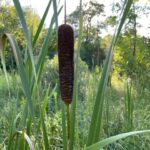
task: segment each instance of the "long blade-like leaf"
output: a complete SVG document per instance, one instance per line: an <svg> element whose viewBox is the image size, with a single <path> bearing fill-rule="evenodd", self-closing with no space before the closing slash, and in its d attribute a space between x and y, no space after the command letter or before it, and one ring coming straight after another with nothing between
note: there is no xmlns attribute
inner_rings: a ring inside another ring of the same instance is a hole
<svg viewBox="0 0 150 150"><path fill-rule="evenodd" d="M102 73L101 79L98 86L98 89L96 97L95 104L93 110L93 112L91 122L88 136L87 145L88 146L94 143L99 140L100 133L100 129L102 120L103 104L104 100L104 95L107 85L108 76L112 60L113 56L113 49L118 38L120 32L125 20L132 3L132 0L128 0L126 4L124 6L126 7L122 9L124 10L121 16L120 22L118 26L117 27L112 40L109 50L109 52L105 61L104 67Z"/></svg>
<svg viewBox="0 0 150 150"><path fill-rule="evenodd" d="M79 31L78 46L78 48L76 56L76 66L74 83L73 96L73 101L71 105L71 117L70 132L70 150L73 150L74 140L75 127L76 111L76 104L78 97L78 75L79 61L79 57L81 45L82 38L83 28L83 17L81 14L80 18Z"/></svg>
<svg viewBox="0 0 150 150"><path fill-rule="evenodd" d="M103 147L108 145L112 143L118 141L116 140L120 140L127 137L139 134L148 133L150 132L150 130L143 130L141 131L136 131L125 133L124 133L110 137L94 144L86 148L86 150L99 150L103 148Z"/></svg>
<svg viewBox="0 0 150 150"><path fill-rule="evenodd" d="M61 101L62 105L61 103L62 107L62 124L63 138L63 150L67 150L67 137L66 124L66 119L65 108L65 104L62 102Z"/></svg>
<svg viewBox="0 0 150 150"><path fill-rule="evenodd" d="M48 140L48 136L45 123L44 120L43 113L41 109L40 112L41 110L41 115L42 129L43 133L44 143L45 150L46 150L50 149Z"/></svg>
<svg viewBox="0 0 150 150"><path fill-rule="evenodd" d="M9 85L8 74L7 73L5 59L5 55L3 50L5 46L4 43L6 42L4 40L6 39L0 38L0 52L1 62L5 76L7 85L8 85L8 90L10 94L10 89Z"/></svg>
<svg viewBox="0 0 150 150"><path fill-rule="evenodd" d="M21 24L23 28L23 30L27 44L28 49L30 57L32 64L33 73L34 73L36 79L36 72L34 60L33 56L33 52L32 47L31 40L28 29L25 18L23 12L23 11L20 4L19 0L13 0L16 10L20 20Z"/></svg>
<svg viewBox="0 0 150 150"><path fill-rule="evenodd" d="M29 107L30 109L30 113L31 111L32 116L34 116L34 111L32 101L31 92L29 86L30 88L29 80L26 73L25 68L23 64L23 60L21 56L19 47L16 42L13 36L14 35L8 34L4 34L2 38L5 39L7 38L10 44L13 51L14 56L17 66L20 76L23 87L24 92L27 98Z"/></svg>
<svg viewBox="0 0 150 150"><path fill-rule="evenodd" d="M38 73L37 77L37 81L41 80L40 79L43 67L46 54L47 54L48 48L48 44L52 35L53 31L53 29L52 28L55 22L54 15L53 16L51 20L50 26L49 27L48 32L46 36L40 52L39 56L37 61L36 70ZM59 15L62 9L62 7L61 7L58 12L58 16ZM32 82L32 89L34 85L34 79Z"/></svg>
<svg viewBox="0 0 150 150"><path fill-rule="evenodd" d="M34 146L31 139L30 138L24 131L18 131L14 133L13 137L14 139L16 135L17 137L17 133L18 134L24 135L24 139L25 139L29 146L30 150L35 150L34 147ZM23 132L24 132L24 133L23 134ZM13 139L12 138L12 140L13 140Z"/></svg>
<svg viewBox="0 0 150 150"><path fill-rule="evenodd" d="M33 44L32 43L33 47L34 47L40 34L44 24L46 18L49 11L49 9L51 5L52 0L50 0L44 13L40 23L38 27L38 29L34 37Z"/></svg>
<svg viewBox="0 0 150 150"><path fill-rule="evenodd" d="M56 24L56 29L58 29L58 19L57 8L57 4L56 0L53 0L53 6L54 12L54 16Z"/></svg>

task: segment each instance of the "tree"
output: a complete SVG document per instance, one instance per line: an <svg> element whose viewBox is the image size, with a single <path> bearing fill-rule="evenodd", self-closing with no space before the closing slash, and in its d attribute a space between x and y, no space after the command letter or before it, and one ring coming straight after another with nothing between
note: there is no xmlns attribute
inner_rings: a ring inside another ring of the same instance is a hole
<svg viewBox="0 0 150 150"><path fill-rule="evenodd" d="M0 8L0 34L5 33L3 32L8 32L13 34L18 42L19 42L21 46L25 46L23 33L22 31L22 27L21 27L19 19L16 12L15 7L8 4L4 5L1 5ZM32 32L33 36L34 35L40 22L40 18L38 14L30 7L25 7L24 10L24 12L28 26Z"/></svg>
<svg viewBox="0 0 150 150"><path fill-rule="evenodd" d="M93 67L97 66L96 65L100 66L102 63L105 56L103 49L99 46L101 46L100 42L101 40L100 35L100 31L102 24L102 23L97 21L96 25L92 23L94 19L94 18L98 18L100 15L104 15L104 6L103 4L99 4L98 2L94 0L93 2L92 0L88 2L83 4L82 10L83 18L83 25L84 29L83 34L83 41L80 56L81 54L81 59L85 61L88 65L90 69ZM68 16L67 17L67 22L71 24L76 29L74 30L78 30L78 19L80 14L80 10L79 6L78 6L75 11Z"/></svg>
<svg viewBox="0 0 150 150"><path fill-rule="evenodd" d="M122 33L117 43L115 50L115 66L119 73L121 74L125 74L131 77L133 77L138 74L138 69L139 71L138 65L139 57L141 54L143 50L141 49L147 50L143 47L140 47L143 45L141 41L143 41L143 38L139 35L137 34L137 30L143 25L141 24L143 23L139 22L140 18L144 15L147 15L149 9L148 6L141 6L138 4L138 0L134 1L128 15L127 21L126 22ZM113 15L107 17L106 20L106 24L109 26L115 26L117 23L117 16L119 12L122 5L122 2L118 3L118 2L113 5Z"/></svg>
<svg viewBox="0 0 150 150"><path fill-rule="evenodd" d="M26 47L25 40L21 25L14 6L7 4L9 3L5 3L3 4L1 0L0 11L0 36L5 32L6 34L6 32L10 33L14 35L18 43L21 48L22 52L23 55L24 53L24 48ZM38 25L40 22L40 18L38 14L30 7L26 7L25 6L24 11L28 26L32 32L33 37L37 29ZM10 49L9 46L8 46L5 52L6 54L6 67L9 68L14 68L15 65L12 64L15 62ZM38 48L38 44L35 48L37 49Z"/></svg>
<svg viewBox="0 0 150 150"><path fill-rule="evenodd" d="M93 19L100 16L100 15L104 15L104 6L103 4L99 4L96 0L91 0L88 2L83 4L82 10L83 18L84 33L84 37L86 41L91 40L91 34L92 36L97 35L97 32L99 32L98 28L103 24L99 24L101 23L97 21L97 25L95 26L92 25L92 23ZM68 16L67 17L67 22L73 25L76 30L78 30L78 26L79 22L78 18L80 17L80 8L81 7L77 6L76 10Z"/></svg>

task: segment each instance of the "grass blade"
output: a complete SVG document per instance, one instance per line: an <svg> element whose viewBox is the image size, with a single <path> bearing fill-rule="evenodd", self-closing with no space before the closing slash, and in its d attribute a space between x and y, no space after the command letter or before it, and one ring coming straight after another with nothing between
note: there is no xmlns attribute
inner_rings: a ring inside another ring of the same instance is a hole
<svg viewBox="0 0 150 150"><path fill-rule="evenodd" d="M20 112L13 121L13 119L10 119L12 120L8 123L10 124L9 131L8 144L8 150L11 150L13 145L13 139L12 141L13 135L13 133L16 129L17 121L20 116Z"/></svg>
<svg viewBox="0 0 150 150"><path fill-rule="evenodd" d="M62 106L62 124L63 138L63 150L67 150L67 137L66 124L66 118L65 109L65 105L61 100Z"/></svg>
<svg viewBox="0 0 150 150"><path fill-rule="evenodd" d="M49 96L49 93L50 85L46 91L43 101L42 110L42 112L45 116L46 114L46 109L48 102L49 98L50 100L53 95L57 87L57 83L56 85L51 92ZM40 116L38 123L37 132L40 128L41 124L41 118Z"/></svg>
<svg viewBox="0 0 150 150"><path fill-rule="evenodd" d="M19 148L20 150L24 150L25 142L25 134L24 136L25 131L23 129L21 136L20 145L19 143Z"/></svg>
<svg viewBox="0 0 150 150"><path fill-rule="evenodd" d="M112 143L118 141L116 140L120 140L127 137L139 134L148 133L150 132L150 130L144 130L140 131L136 131L124 133L110 137L94 144L86 148L86 150L98 150L103 148L103 147L108 145Z"/></svg>
<svg viewBox="0 0 150 150"><path fill-rule="evenodd" d="M133 127L133 105L132 90L131 85L128 83L127 82L125 93L124 99L125 103L125 109L124 116L125 120L124 118L125 122L125 126L127 131L131 131Z"/></svg>
<svg viewBox="0 0 150 150"><path fill-rule="evenodd" d="M27 129L26 133L27 131L27 135L29 135L30 137L32 124L32 118L30 114L27 121L27 126L26 131ZM27 150L28 149L28 145L26 144L25 146L25 150Z"/></svg>
<svg viewBox="0 0 150 150"><path fill-rule="evenodd" d="M75 69L76 67L74 78L75 76L74 82L73 97L73 101L71 105L71 116L70 131L70 150L73 150L74 140L75 127L76 111L76 104L78 97L78 75L79 61L79 57L81 45L82 38L83 28L83 17L81 14L80 18L79 31L78 46L76 57L76 65Z"/></svg>
<svg viewBox="0 0 150 150"><path fill-rule="evenodd" d="M41 110L41 115L42 129L44 141L44 145L45 149L46 150L50 149L48 139L48 135L46 130L46 126L44 120L43 113L41 109L40 112Z"/></svg>
<svg viewBox="0 0 150 150"><path fill-rule="evenodd" d="M56 29L58 29L58 18L57 9L57 5L56 0L53 0L53 3L54 15L56 25Z"/></svg>
<svg viewBox="0 0 150 150"><path fill-rule="evenodd" d="M23 12L23 11L20 4L19 0L13 0L15 7L21 23L23 28L24 33L27 44L28 49L30 57L32 63L32 67L35 78L36 78L36 72L34 60L33 56L33 52L32 47L31 40L27 26Z"/></svg>
<svg viewBox="0 0 150 150"><path fill-rule="evenodd" d="M57 83L54 88L52 90L49 96L49 92L50 86L48 88L44 97L44 103L43 101L42 111L44 115L46 112L46 108L48 103L48 99L52 99L51 98L56 90L57 87Z"/></svg>
<svg viewBox="0 0 150 150"><path fill-rule="evenodd" d="M5 42L6 41L6 37L7 38L12 48L14 56L17 66L20 76L23 87L23 89L28 101L28 105L30 109L30 111L32 115L32 117L34 116L34 112L31 93L29 86L30 88L29 80L26 73L25 68L23 64L23 61L21 56L19 47L16 42L14 38L11 34L5 34L2 36L2 40L3 38Z"/></svg>
<svg viewBox="0 0 150 150"><path fill-rule="evenodd" d="M92 117L89 131L88 135L87 146L88 146L98 141L99 140L101 124L102 120L103 105L104 99L104 95L107 85L108 76L112 60L113 56L113 49L115 45L125 20L132 3L132 0L128 0L126 4L124 6L126 7L122 9L125 11L121 11L124 13L122 13L119 25L117 27L112 40L109 50L109 52L105 61L104 67L102 71L102 75L98 86L98 90L97 93L94 107Z"/></svg>
<svg viewBox="0 0 150 150"><path fill-rule="evenodd" d="M0 54L2 66L5 76L7 85L8 86L9 96L10 94L10 90L8 76L6 68L5 59L5 58L4 54L3 49L6 49L4 48L5 46L5 39L1 38L0 39Z"/></svg>
<svg viewBox="0 0 150 150"><path fill-rule="evenodd" d="M45 11L40 23L37 31L34 37L33 44L32 43L33 47L34 47L40 34L44 24L46 18L50 7L51 5L52 0L50 0Z"/></svg>
<svg viewBox="0 0 150 150"><path fill-rule="evenodd" d="M54 16L54 14L51 20L50 26L49 27L48 32L46 36L43 44L38 58L36 68L36 70L38 73L37 79L38 83L41 76L42 70L44 63L45 57L47 53L48 49L48 44L52 35L53 31L52 27L53 27L55 21ZM58 12L57 15L59 15L62 9L62 7L61 7ZM33 88L34 82L34 81L33 79L32 86Z"/></svg>
<svg viewBox="0 0 150 150"><path fill-rule="evenodd" d="M30 138L24 131L18 131L14 133L13 138L14 140L15 136L17 136L19 134L24 135L24 139L25 139L29 146L30 150L35 150L34 147L34 146L31 139Z"/></svg>

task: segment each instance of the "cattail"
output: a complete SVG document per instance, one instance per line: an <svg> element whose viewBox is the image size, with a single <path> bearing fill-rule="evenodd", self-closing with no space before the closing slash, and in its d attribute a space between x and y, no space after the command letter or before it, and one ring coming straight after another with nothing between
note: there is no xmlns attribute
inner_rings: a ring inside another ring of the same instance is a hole
<svg viewBox="0 0 150 150"><path fill-rule="evenodd" d="M64 25L59 26L58 31L58 54L59 66L59 70L60 88L62 100L67 104L70 104L72 101L73 90L74 74L74 60L73 62L74 56L74 36L72 27L66 24L62 24Z"/></svg>

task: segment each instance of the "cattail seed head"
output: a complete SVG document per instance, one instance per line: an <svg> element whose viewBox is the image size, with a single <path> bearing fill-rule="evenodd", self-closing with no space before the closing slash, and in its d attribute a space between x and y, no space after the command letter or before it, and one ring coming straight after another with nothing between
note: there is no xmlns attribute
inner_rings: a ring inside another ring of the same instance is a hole
<svg viewBox="0 0 150 150"><path fill-rule="evenodd" d="M74 37L73 30L71 26L66 24L62 24L64 25L59 26L58 31L58 54L59 66L59 70L60 88L62 100L67 104L70 104L72 101L73 90L74 74L74 60L73 62L74 56Z"/></svg>

